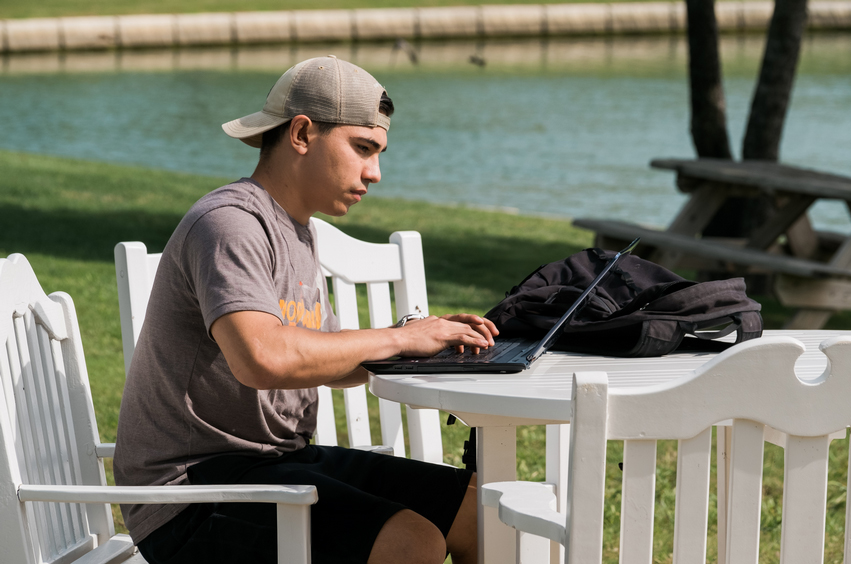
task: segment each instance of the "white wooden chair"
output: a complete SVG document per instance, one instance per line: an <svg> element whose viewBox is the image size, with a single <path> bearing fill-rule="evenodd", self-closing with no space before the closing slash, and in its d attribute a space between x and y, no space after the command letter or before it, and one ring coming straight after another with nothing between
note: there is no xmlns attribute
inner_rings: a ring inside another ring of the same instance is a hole
<svg viewBox="0 0 851 564"><path fill-rule="evenodd" d="M70 296L61 292L45 295L24 255L15 254L0 260L0 374L0 556L2 562L21 564L83 562L87 563L144 562L127 535L116 535L109 503L265 502L277 504L279 563L310 563L310 533L309 508L318 498L315 486L224 486L112 487L106 485L102 456L111 456L115 446L100 443L75 309Z"/></svg>
<svg viewBox="0 0 851 564"><path fill-rule="evenodd" d="M417 313L428 315L428 308L421 240L419 233L411 231L394 232L386 244L368 243L351 237L324 221L313 217L312 222L317 231L320 263L324 274L332 280L336 313L343 329L359 329L356 284L366 284L371 327L387 327L406 314ZM115 248L115 256L125 368L129 367L142 324L160 255L147 253L146 245L139 242L121 242ZM411 458L437 463L443 462L439 414L436 410L408 408L407 415ZM349 444L357 448L370 448L371 442L365 385L344 390ZM398 456L406 456L400 404L380 399L381 443ZM338 445L331 390L324 386L319 389L319 409L316 436L317 445ZM391 281L395 292L395 319L392 310L390 288Z"/></svg>
<svg viewBox="0 0 851 564"><path fill-rule="evenodd" d="M851 422L851 337L835 337L820 345L829 360L827 372L816 381L802 382L795 376L794 363L805 347L792 338L774 337L745 342L723 353L690 376L661 386L609 389L606 373L576 373L574 378L571 444L566 512L554 512L555 498L547 487L535 483L505 482L483 485L484 503L499 508L500 519L516 529L549 538L565 546L565 563L601 563L607 440L624 440L623 483L619 555L621 564L652 562L656 445L657 439L678 439L678 452L673 562L681 563L705 563L710 471L711 426L732 418L726 552L718 560L732 564L758 561L764 438L770 427L785 434L785 465L780 563L823 562L828 455L831 433L844 432ZM849 561L851 542L846 512L845 562Z"/></svg>

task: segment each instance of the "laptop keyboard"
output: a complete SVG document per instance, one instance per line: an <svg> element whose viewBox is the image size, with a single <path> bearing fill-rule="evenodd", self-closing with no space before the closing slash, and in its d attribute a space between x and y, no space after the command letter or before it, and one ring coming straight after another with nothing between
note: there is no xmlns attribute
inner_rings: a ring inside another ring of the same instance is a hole
<svg viewBox="0 0 851 564"><path fill-rule="evenodd" d="M443 362L466 361L472 361L474 362L490 360L500 355L508 352L522 345L523 341L513 340L495 341L495 345L486 349L480 350L479 354L472 354L470 347L465 347L464 353L457 353L454 348L446 349L431 358L435 361Z"/></svg>

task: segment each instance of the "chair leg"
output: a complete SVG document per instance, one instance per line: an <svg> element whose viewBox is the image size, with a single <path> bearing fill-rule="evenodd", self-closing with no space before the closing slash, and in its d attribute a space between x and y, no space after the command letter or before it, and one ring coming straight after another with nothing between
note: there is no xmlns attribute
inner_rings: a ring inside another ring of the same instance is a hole
<svg viewBox="0 0 851 564"><path fill-rule="evenodd" d="M544 564L550 561L550 547L551 541L545 538L517 530L516 533L516 548L517 552L516 559L516 564Z"/></svg>
<svg viewBox="0 0 851 564"><path fill-rule="evenodd" d="M300 505L293 505L277 503L277 524L278 564L311 564L311 539L310 516L310 506Z"/></svg>

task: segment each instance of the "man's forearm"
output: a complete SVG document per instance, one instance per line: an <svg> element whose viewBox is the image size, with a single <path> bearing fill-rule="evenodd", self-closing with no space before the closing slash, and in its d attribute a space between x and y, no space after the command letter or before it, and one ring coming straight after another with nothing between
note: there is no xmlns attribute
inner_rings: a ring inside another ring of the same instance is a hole
<svg viewBox="0 0 851 564"><path fill-rule="evenodd" d="M342 378L326 384L328 387L336 389L348 388L368 383L369 372L364 368L359 366L350 373Z"/></svg>
<svg viewBox="0 0 851 564"><path fill-rule="evenodd" d="M340 333L324 333L298 327L282 326L276 317L260 312L240 312L223 316L214 323L211 331L222 351L234 376L244 385L259 389L296 389L328 384L347 377L364 361L373 358L385 358L397 354L400 347L390 329L380 330L349 331Z"/></svg>
<svg viewBox="0 0 851 564"><path fill-rule="evenodd" d="M431 317L399 328L371 329L333 333L325 333L297 327L282 326L277 317L267 313L252 311L243 311L225 315L214 322L211 331L222 351L234 376L243 384L258 389L297 389L332 383L349 376L364 361L388 358L397 355L430 356L449 346L467 345L475 348L493 345L492 334L496 334L492 325L476 316L462 314L448 318Z"/></svg>

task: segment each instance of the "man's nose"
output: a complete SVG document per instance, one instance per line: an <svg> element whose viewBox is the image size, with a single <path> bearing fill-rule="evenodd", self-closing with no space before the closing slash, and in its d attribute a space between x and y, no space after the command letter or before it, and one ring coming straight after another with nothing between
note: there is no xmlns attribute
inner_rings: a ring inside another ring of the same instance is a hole
<svg viewBox="0 0 851 564"><path fill-rule="evenodd" d="M364 171L364 179L370 183L378 183L381 179L381 175L379 161L377 157L375 159L371 159L368 163Z"/></svg>

